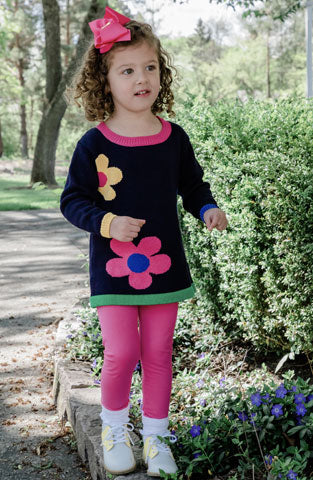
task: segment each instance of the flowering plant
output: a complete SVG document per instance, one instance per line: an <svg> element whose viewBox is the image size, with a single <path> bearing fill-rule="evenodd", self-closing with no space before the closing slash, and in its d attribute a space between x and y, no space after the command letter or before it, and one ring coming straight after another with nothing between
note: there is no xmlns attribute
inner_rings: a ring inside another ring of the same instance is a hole
<svg viewBox="0 0 313 480"><path fill-rule="evenodd" d="M180 469L186 471L188 478L198 478L198 475L203 475L207 478L220 474L227 474L235 471L239 478L245 478L249 474L258 479L305 480L313 473L313 452L311 447L313 443L313 389L309 382L299 378L293 380L293 372L287 372L283 377L283 382L279 384L271 382L260 387L250 387L244 391L237 388L221 388L221 394L225 396L217 412L208 407L204 409L201 418L193 418L193 423L178 426L176 433L179 439L175 447Z"/></svg>

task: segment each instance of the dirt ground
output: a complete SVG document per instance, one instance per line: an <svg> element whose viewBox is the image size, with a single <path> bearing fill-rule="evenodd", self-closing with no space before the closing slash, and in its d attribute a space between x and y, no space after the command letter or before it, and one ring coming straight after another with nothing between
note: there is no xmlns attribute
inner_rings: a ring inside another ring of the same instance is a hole
<svg viewBox="0 0 313 480"><path fill-rule="evenodd" d="M90 474L81 462L76 452L75 440L68 425L61 425L52 398L54 342L58 322L69 314L72 306L82 298L88 296L88 276L86 270L82 267L83 259L78 256L87 252L88 238L86 234L68 224L57 210L35 210L18 212L0 212L0 287L1 295L0 347L0 480L33 480L44 479L91 480Z"/></svg>

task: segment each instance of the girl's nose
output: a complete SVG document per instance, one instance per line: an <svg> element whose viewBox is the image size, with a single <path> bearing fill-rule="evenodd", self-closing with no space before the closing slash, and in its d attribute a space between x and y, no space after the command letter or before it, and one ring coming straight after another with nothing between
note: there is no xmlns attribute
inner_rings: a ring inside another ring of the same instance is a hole
<svg viewBox="0 0 313 480"><path fill-rule="evenodd" d="M147 78L147 75L145 70L143 71L139 71L137 75L136 83L139 84L145 83Z"/></svg>

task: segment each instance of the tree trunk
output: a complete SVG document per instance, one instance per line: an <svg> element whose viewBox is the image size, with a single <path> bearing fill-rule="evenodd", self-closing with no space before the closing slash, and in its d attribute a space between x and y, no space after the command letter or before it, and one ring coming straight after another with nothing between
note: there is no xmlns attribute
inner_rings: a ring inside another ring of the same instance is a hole
<svg viewBox="0 0 313 480"><path fill-rule="evenodd" d="M26 123L26 108L25 104L21 104L20 108L21 126L21 131L20 135L21 143L21 154L22 158L28 158L28 137Z"/></svg>
<svg viewBox="0 0 313 480"><path fill-rule="evenodd" d="M66 110L66 104L61 94L56 103L44 111L39 127L34 155L34 159L31 177L31 183L41 182L50 187L58 185L55 179L55 156L59 132L61 121Z"/></svg>
<svg viewBox="0 0 313 480"><path fill-rule="evenodd" d="M17 65L19 77L19 81L22 89L22 97L20 100L20 123L21 127L20 134L20 138L21 154L22 158L28 158L28 142L27 125L26 110L26 106L24 102L24 89L25 85L24 72L24 62L22 58L19 58ZM16 33L16 44L18 48L20 48L19 43L19 37Z"/></svg>
<svg viewBox="0 0 313 480"><path fill-rule="evenodd" d="M67 0L66 3L66 46L69 47L70 45L70 0ZM69 63L69 54L67 49L66 51L64 61L64 65L67 67Z"/></svg>
<svg viewBox="0 0 313 480"><path fill-rule="evenodd" d="M61 65L60 40L59 11L59 7L56 0L42 0L44 12L46 43L46 101L38 131L30 183L41 182L49 186L56 186L55 173L55 157L60 126L67 106L63 98L63 94L74 70L77 64L77 59L81 57L88 46L88 39L91 38L91 33L88 23L94 19L104 14L104 8L98 4L101 2L97 0L91 0L90 7L84 20L81 33L77 44L76 51L65 73L62 78Z"/></svg>
<svg viewBox="0 0 313 480"><path fill-rule="evenodd" d="M28 142L27 127L26 112L26 108L23 97L24 89L25 85L24 72L24 57L25 53L23 50L20 39L20 36L17 32L15 35L15 40L16 46L19 50L21 55L16 64L18 70L19 80L22 90L22 97L20 101L20 123L21 127L20 134L20 138L21 154L22 158L28 158ZM15 14L19 8L19 4L18 0L15 0Z"/></svg>

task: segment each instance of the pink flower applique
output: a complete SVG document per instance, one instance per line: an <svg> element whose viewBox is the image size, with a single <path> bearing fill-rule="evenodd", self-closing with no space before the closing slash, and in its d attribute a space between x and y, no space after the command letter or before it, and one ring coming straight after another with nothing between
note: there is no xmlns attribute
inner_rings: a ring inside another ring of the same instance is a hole
<svg viewBox="0 0 313 480"><path fill-rule="evenodd" d="M151 274L162 274L169 270L171 264L171 260L169 256L165 254L154 255L161 250L161 242L159 238L152 236L143 238L137 246L130 242L122 242L115 239L111 240L110 245L111 249L121 258L114 258L108 261L106 265L106 271L113 277L118 277L129 276L129 282L130 286L136 289L146 289L151 285L152 281Z"/></svg>

